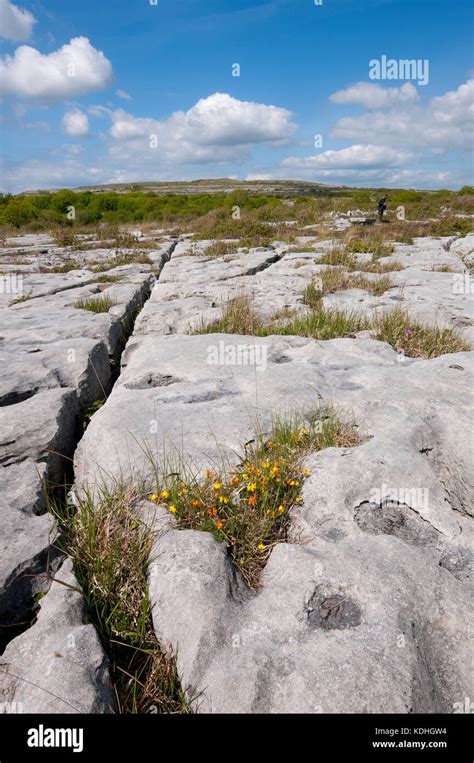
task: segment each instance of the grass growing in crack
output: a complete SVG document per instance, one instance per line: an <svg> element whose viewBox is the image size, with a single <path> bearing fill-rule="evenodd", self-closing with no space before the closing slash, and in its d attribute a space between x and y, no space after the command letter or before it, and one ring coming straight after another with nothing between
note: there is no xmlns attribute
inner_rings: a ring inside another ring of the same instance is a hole
<svg viewBox="0 0 474 763"><path fill-rule="evenodd" d="M294 335L308 337L319 340L324 340L342 337L350 336L369 327L369 322L364 316L354 311L340 310L336 308L325 309L321 307L280 326L266 327L258 332L257 336L264 336L273 334L286 335Z"/></svg>
<svg viewBox="0 0 474 763"><path fill-rule="evenodd" d="M255 335L263 325L263 321L256 312L249 297L245 295L240 295L229 300L224 307L221 318L206 325L204 323L194 332L200 334L215 333L227 333L232 334Z"/></svg>
<svg viewBox="0 0 474 763"><path fill-rule="evenodd" d="M349 238L346 245L346 251L350 253L372 253L374 259L376 259L390 255L394 250L394 246L385 242L381 236L372 236L374 235L363 238Z"/></svg>
<svg viewBox="0 0 474 763"><path fill-rule="evenodd" d="M321 340L352 336L359 331L370 330L374 339L387 342L397 351L410 357L427 358L437 357L444 354L471 350L470 344L454 329L422 324L416 322L404 308L395 308L371 319L357 312L323 307L321 300L321 289L313 282L306 289L304 295L305 302L311 309L307 314L295 315L291 310L275 313L269 321L265 321L255 310L249 297L243 296L235 298L224 307L223 314L220 319L198 329L195 333L199 334L214 333L232 333L262 337L274 335L289 336L295 335ZM370 284L375 287L372 293L379 294L391 286L389 280L376 279ZM351 279L351 286L360 282L358 275L355 279ZM365 279L363 288L367 287Z"/></svg>
<svg viewBox="0 0 474 763"><path fill-rule="evenodd" d="M379 340L388 342L396 351L409 357L428 358L437 357L444 354L467 351L471 349L469 345L456 330L449 328L441 328L436 325L422 325L415 321L406 310L399 307L384 313L373 321L372 326L374 338Z"/></svg>
<svg viewBox="0 0 474 763"><path fill-rule="evenodd" d="M111 307L116 304L110 297L106 296L100 297L91 297L83 298L75 302L74 306L78 309L81 309L96 313L105 313L109 311Z"/></svg>
<svg viewBox="0 0 474 763"><path fill-rule="evenodd" d="M173 656L161 649L154 634L148 588L148 566L152 543L152 531L137 517L137 507L144 495L127 485L118 485L111 490L103 488L96 500L89 494L78 496L75 509L57 501L50 501L48 508L55 517L61 532L61 548L73 561L75 575L82 589L86 610L91 621L95 626L109 658L111 675L121 713L147 713L153 705L159 713L191 712L182 690Z"/></svg>
<svg viewBox="0 0 474 763"><path fill-rule="evenodd" d="M381 274L393 272L403 270L404 266L397 260L393 260L386 262L380 260L376 260L368 263L358 264L355 270L359 270L365 272Z"/></svg>
<svg viewBox="0 0 474 763"><path fill-rule="evenodd" d="M230 474L208 471L202 476L187 476L174 472L159 479L155 492L150 496L152 500L167 507L176 519L180 528L211 532L218 542L225 542L246 583L255 590L259 587L260 576L273 546L287 540L291 510L302 502L301 489L309 471L300 464L304 455L329 447L353 447L361 442L353 424L344 423L333 410L329 409L319 419L295 416L289 420L276 418L273 423L271 439L257 437L255 443L247 445L241 462Z"/></svg>
<svg viewBox="0 0 474 763"><path fill-rule="evenodd" d="M366 277L361 275L350 275L345 268L339 267L333 267L325 270L320 273L317 279L313 280L306 288L304 292L304 301L311 309L318 309L320 305L320 301L323 296L338 291L359 288L367 291L375 296L379 296L392 287L392 282L389 276L385 275L372 279Z"/></svg>
<svg viewBox="0 0 474 763"><path fill-rule="evenodd" d="M339 310L335 308L325 309L317 304L311 312L302 316L296 316L290 311L275 313L270 321L265 321L255 310L249 296L239 296L230 300L224 307L221 318L206 325L199 326L195 334L222 333L248 335L262 337L274 335L296 335L310 337L317 339L329 339L351 335L358 331L368 328L368 322L364 317L354 312Z"/></svg>
<svg viewBox="0 0 474 763"><path fill-rule="evenodd" d="M388 247L384 244L380 244L369 262L359 262L356 256L356 252L364 252L364 248L349 249L348 246L341 245L333 247L327 252L314 261L317 264L322 264L339 267L343 267L350 271L358 271L382 274L403 269L403 265L397 260L383 261L383 258L387 256L393 251L393 247ZM362 247L362 245L356 244L355 247Z"/></svg>
<svg viewBox="0 0 474 763"><path fill-rule="evenodd" d="M208 259L213 259L237 253L237 248L238 242L216 241L211 244L204 249L203 255Z"/></svg>

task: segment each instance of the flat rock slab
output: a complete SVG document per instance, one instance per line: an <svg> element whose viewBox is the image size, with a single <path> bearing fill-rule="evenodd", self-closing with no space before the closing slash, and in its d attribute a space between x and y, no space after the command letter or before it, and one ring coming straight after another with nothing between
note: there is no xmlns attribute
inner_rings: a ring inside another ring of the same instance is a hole
<svg viewBox="0 0 474 763"><path fill-rule="evenodd" d="M330 449L306 459L312 475L305 484L303 507L293 510L292 543L274 547L258 594L249 593L233 567L225 547L203 532L171 530L157 539L149 578L157 637L177 650L180 675L190 696L199 695L196 705L201 712L452 712L453 704L473 692L466 666L470 610L473 486L468 480L471 444L468 427L473 360L471 352L426 361L408 360L402 363L390 346L368 339L341 339L321 342L295 337L252 338L225 335L137 337L129 341L120 378L105 406L96 414L75 455L78 485L152 474L145 450L157 459L180 455L197 469L214 468L221 458L236 464L245 442L253 438L258 424L270 433L272 414L317 410L320 397L353 413L367 441L355 449ZM259 347L266 365L209 365L209 348L220 344Z"/></svg>
<svg viewBox="0 0 474 763"><path fill-rule="evenodd" d="M38 270L23 274L23 301L7 293L0 294L0 362L2 369L0 393L0 513L3 528L0 546L0 624L10 626L29 619L34 608L34 596L50 587L46 569L53 573L59 562L51 551L52 519L46 512L42 483L61 483L81 432L80 415L94 402L104 398L110 389L114 372L137 312L147 297L154 282L156 265L118 267L120 282L99 282L103 274L85 270L74 270L64 274L40 271L53 250L58 261L69 262L74 253L54 246L47 236L25 236L9 242L18 245L0 251L0 269L7 261L17 270L28 258ZM109 296L113 304L108 312L96 314L76 307L78 299L101 297ZM156 253L161 268L175 244L170 242ZM0 649L7 631L1 630ZM87 260L87 251L77 255Z"/></svg>
<svg viewBox="0 0 474 763"><path fill-rule="evenodd" d="M36 624L8 645L0 661L0 706L6 703L17 712L37 714L42 713L109 713L115 710L114 696L109 674L107 661L94 626L85 622L83 598L72 570L71 562L67 561L61 569L48 594L41 601L41 606Z"/></svg>

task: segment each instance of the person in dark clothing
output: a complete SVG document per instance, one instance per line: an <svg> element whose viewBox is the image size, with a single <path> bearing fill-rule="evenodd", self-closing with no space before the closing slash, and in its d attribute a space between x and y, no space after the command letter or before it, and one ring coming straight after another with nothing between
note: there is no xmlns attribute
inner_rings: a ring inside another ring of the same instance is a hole
<svg viewBox="0 0 474 763"><path fill-rule="evenodd" d="M381 223L383 220L384 212L386 211L387 207L387 194L385 194L379 199L378 204L378 218Z"/></svg>

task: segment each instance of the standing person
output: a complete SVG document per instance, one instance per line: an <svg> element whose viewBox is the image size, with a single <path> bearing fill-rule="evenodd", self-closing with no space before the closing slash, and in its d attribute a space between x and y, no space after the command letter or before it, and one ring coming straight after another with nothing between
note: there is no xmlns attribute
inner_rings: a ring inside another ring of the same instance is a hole
<svg viewBox="0 0 474 763"><path fill-rule="evenodd" d="M383 220L384 212L386 211L387 207L387 195L386 193L379 199L378 204L378 218L381 223Z"/></svg>

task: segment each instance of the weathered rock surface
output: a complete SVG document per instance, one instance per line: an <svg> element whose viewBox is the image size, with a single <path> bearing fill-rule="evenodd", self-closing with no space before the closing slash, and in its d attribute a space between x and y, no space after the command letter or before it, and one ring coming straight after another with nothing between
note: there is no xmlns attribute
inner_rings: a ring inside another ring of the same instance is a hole
<svg viewBox="0 0 474 763"><path fill-rule="evenodd" d="M0 659L0 706L13 707L17 712L32 713L109 713L115 710L114 697L108 669L108 664L94 626L85 622L83 600L78 584L73 574L71 562L67 561L63 565L48 594L42 599L37 621L32 627L11 642Z"/></svg>
<svg viewBox="0 0 474 763"><path fill-rule="evenodd" d="M390 346L362 335L322 342L299 337L251 337L217 334L189 336L191 330L219 317L225 300L246 293L265 318L289 309L304 313L303 289L325 266L316 261L332 242L317 243L317 252L288 251L283 243L210 260L205 257L206 241L196 245L182 238L164 265L121 358L121 372L105 405L94 416L74 455L77 488L131 477L151 477L150 456L156 460L186 458L193 469L212 468L224 458L234 465L258 429L270 432L274 413L318 415L321 399L353 414L365 442L354 449L330 449L306 458L312 476L305 483L302 506L293 511L290 542L274 547L257 594L246 589L226 550L208 534L164 528L157 534L149 578L155 629L159 640L177 650L181 680L201 712L452 712L454 703L473 695L468 650L472 593L472 387L473 353L459 353L427 361L402 359ZM69 420L86 400L95 400L90 363L92 346L97 354L93 364L111 370L121 351L116 325L151 272L126 265L128 277L106 291L120 303L106 315L84 315L73 307L75 299L95 288L81 272L80 285L57 290L56 273L49 284L31 282L38 296L8 308L11 340L22 350L0 395L18 413L19 429L7 414L6 465L9 470L8 511L43 522L22 493L21 480L31 478L30 464L55 472L57 456L39 457L47 451L68 447ZM463 253L454 239L417 239L414 245L397 245L393 255L406 269L391 273L394 286L379 298L357 289L325 296L324 304L372 312L402 304L418 319L459 328L467 338L473 334L472 298L468 289L455 291L453 278L468 274ZM57 356L76 346L84 364L74 372ZM27 424L33 401L37 401L42 433ZM68 313L59 333L51 307L58 303ZM15 655L21 639L34 638L35 626L10 644L5 655ZM96 685L84 702L108 704ZM35 326L35 315L43 316L31 342L24 326ZM241 360L227 363L222 353L230 346ZM14 553L20 558L33 547L27 543ZM41 603L52 602L53 587ZM84 322L79 331L77 312ZM450 273L433 269L448 266Z"/></svg>
<svg viewBox="0 0 474 763"><path fill-rule="evenodd" d="M45 511L42 482L61 483L65 474L71 471L70 460L81 432L80 416L93 402L106 397L117 371L121 352L133 325L134 317L148 295L158 273L175 245L170 241L154 253L154 264L122 266L107 272L106 276L120 277L120 281L100 282L104 274L82 269L63 273L44 272L47 263L66 262L75 254L53 246L49 237L29 235L16 240L16 246L4 249L0 255L0 270L5 273L3 285L21 288L20 296L3 287L0 297L0 361L2 368L0 388L0 509L2 528L0 547L0 624L9 626L29 620L34 610L34 596L49 587L48 571L53 573L60 562L57 553L51 553L51 518ZM107 313L95 313L75 308L76 300L106 294L114 304ZM97 261L97 250L77 252L83 265ZM3 628L0 632L0 649L13 631ZM8 281L9 270L20 274L24 281Z"/></svg>
<svg viewBox="0 0 474 763"><path fill-rule="evenodd" d="M170 260L143 311L122 360L122 373L107 404L96 414L75 455L78 484L151 473L147 453L156 458L186 456L196 469L212 467L223 458L234 464L258 426L270 432L272 414L316 411L320 397L352 412L367 441L350 450L331 449L306 459L312 475L305 484L303 507L293 511L292 542L274 547L257 595L246 590L225 549L210 536L192 531L171 530L157 538L151 570L151 592L157 637L177 650L182 681L203 712L452 712L454 703L472 695L473 687L467 666L472 594L472 502L474 486L469 478L472 455L471 418L472 352L425 361L403 360L388 345L363 337L318 342L296 337L183 336L191 326L218 314L218 300L243 291L246 279L259 309L269 312L298 304L295 297L318 269L312 253L293 253L278 259L252 276L235 276L235 262L227 265L232 276L225 280L226 262L208 264L214 275L206 281L206 262L186 254L184 243L178 257ZM464 266L437 241L399 248L395 254L408 268L392 275L405 279L404 301L418 316L451 325L468 309L468 295L453 295L450 272L430 272L433 265L450 264L462 273ZM261 365L210 365L211 346L259 347ZM328 298L328 304L353 306L361 297L367 309L382 302L360 292L341 292Z"/></svg>

